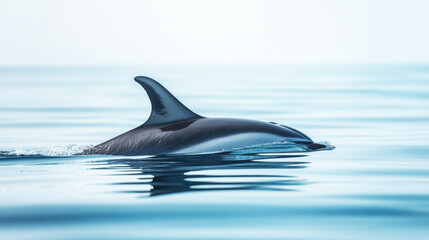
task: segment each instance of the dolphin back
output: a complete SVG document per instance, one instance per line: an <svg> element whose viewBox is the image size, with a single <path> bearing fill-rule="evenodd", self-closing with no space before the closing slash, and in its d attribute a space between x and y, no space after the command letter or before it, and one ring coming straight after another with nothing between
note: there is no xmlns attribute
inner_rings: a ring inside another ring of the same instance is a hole
<svg viewBox="0 0 429 240"><path fill-rule="evenodd" d="M150 99L152 108L150 116L146 122L140 126L83 152L82 154L140 155L151 154L173 154L217 152L234 149L238 149L266 144L289 142L306 145L310 149L321 149L324 145L314 143L309 137L295 129L275 123L244 119L216 118L206 118L196 114L185 106L160 84L151 78L140 76L134 78L146 91Z"/></svg>

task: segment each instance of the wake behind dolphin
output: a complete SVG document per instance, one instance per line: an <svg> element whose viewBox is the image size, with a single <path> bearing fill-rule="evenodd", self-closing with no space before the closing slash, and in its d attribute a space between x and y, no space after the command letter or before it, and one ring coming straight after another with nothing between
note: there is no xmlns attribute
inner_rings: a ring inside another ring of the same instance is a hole
<svg viewBox="0 0 429 240"><path fill-rule="evenodd" d="M145 89L150 99L152 107L150 116L146 122L140 126L85 151L81 154L95 154L124 155L128 156L139 155L184 154L221 152L247 148L251 146L261 146L265 144L297 144L311 150L324 149L327 145L315 143L307 136L299 131L289 127L275 123L244 119L222 118L208 118L200 116L186 107L158 82L148 77L139 76L134 79ZM279 153L279 148L272 148Z"/></svg>

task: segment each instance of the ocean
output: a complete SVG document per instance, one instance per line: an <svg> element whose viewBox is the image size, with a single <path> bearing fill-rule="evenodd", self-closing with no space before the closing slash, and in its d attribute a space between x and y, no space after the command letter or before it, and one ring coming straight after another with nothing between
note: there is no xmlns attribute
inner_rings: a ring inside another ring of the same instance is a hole
<svg viewBox="0 0 429 240"><path fill-rule="evenodd" d="M0 239L283 239L429 239L429 65L250 66L188 66L0 68ZM308 152L293 148L278 154L210 154L167 156L136 156L132 157L100 155L84 156L75 154L142 124L150 114L150 102L145 92L132 78L140 75L149 76L159 81L190 109L203 116L253 119L280 123L302 131L316 142L328 143L333 146L331 150Z"/></svg>

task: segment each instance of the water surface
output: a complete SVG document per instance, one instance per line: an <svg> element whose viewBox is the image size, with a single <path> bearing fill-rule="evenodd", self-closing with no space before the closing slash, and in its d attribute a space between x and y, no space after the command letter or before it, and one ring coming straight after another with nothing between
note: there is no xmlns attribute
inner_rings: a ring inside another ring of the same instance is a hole
<svg viewBox="0 0 429 240"><path fill-rule="evenodd" d="M427 239L429 229L429 66L396 66L323 66L171 67L51 68L22 68L0 69L0 174L0 239L296 239ZM300 130L317 142L327 141L336 146L336 150L315 152L294 151L282 154L215 154L209 155L116 157L108 156L72 156L84 148L101 142L142 124L149 115L150 103L143 89L131 79L137 75L146 75L158 80L189 108L202 116L248 118L281 123Z"/></svg>

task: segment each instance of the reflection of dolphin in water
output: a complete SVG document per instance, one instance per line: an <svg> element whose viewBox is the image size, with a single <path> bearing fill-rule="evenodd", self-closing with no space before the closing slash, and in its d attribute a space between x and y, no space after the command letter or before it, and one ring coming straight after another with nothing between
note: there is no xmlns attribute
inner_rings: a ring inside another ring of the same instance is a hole
<svg viewBox="0 0 429 240"><path fill-rule="evenodd" d="M308 137L304 134L292 128L278 124L252 120L223 118L207 118L199 116L190 110L175 98L172 94L156 81L147 77L136 77L135 79L147 92L151 101L152 109L149 119L142 125L136 128L105 142L83 152L83 154L137 155L154 154L202 153L213 152L221 152L230 149L234 149L257 145L279 142L291 142L304 145L310 149L315 149L324 148L325 145L315 143Z"/></svg>
<svg viewBox="0 0 429 240"><path fill-rule="evenodd" d="M157 156L139 159L123 159L101 160L108 163L106 166L101 168L96 164L94 169L112 169L117 171L123 175L132 175L136 177L136 181L119 182L111 183L114 185L133 186L134 190L130 190L129 187L124 187L128 190L118 190L122 193L130 193L147 194L152 197L177 193L204 191L252 190L273 191L290 191L294 190L293 186L297 186L309 184L310 182L290 174L296 169L302 169L307 167L308 162L297 160L307 155L296 154L292 155L277 155L235 154L227 152L215 154L206 154L163 156ZM150 189L145 189L144 186L150 186ZM141 173L137 173L133 170L141 171ZM209 173L212 169L216 172ZM131 173L127 172L132 169Z"/></svg>

